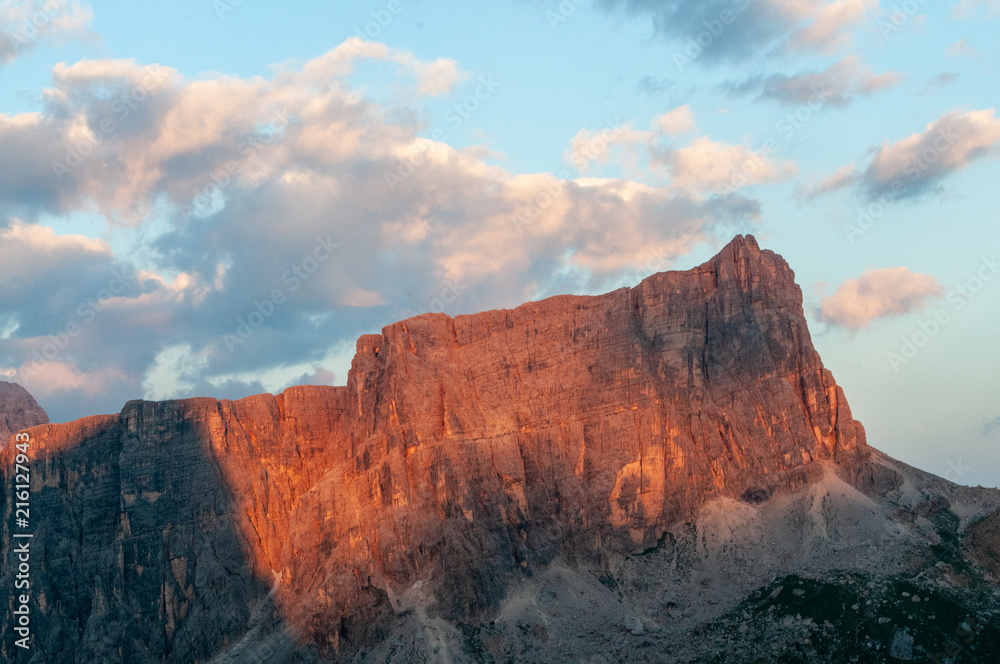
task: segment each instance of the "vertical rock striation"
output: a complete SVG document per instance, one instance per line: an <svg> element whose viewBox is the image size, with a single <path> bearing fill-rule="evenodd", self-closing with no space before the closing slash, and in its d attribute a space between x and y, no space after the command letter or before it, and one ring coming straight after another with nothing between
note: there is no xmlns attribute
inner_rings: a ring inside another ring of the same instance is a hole
<svg viewBox="0 0 1000 664"><path fill-rule="evenodd" d="M440 617L473 620L497 608L511 580L558 559L599 565L607 556L652 547L670 526L690 518L707 499L722 496L754 504L804 485L824 461L853 469L870 457L863 428L853 419L845 397L811 344L794 275L782 258L740 235L711 260L689 271L654 274L636 286L593 297L563 296L469 316L421 315L360 338L346 387L300 387L232 402L204 398L159 403L129 402L120 414L34 428L33 510L37 510L39 649L48 661L202 662L241 639L271 597L292 636L328 655L378 642L404 608L399 598L415 586L433 594ZM9 582L9 501L3 510L3 584ZM2 654L14 662L7 625L2 625Z"/></svg>

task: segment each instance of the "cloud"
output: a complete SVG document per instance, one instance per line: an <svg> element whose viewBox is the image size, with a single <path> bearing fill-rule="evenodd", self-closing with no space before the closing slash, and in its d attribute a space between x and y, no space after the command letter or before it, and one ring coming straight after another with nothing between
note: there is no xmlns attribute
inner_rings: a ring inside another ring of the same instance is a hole
<svg viewBox="0 0 1000 664"><path fill-rule="evenodd" d="M94 39L95 37L89 30L93 17L93 9L78 0L0 0L0 67L24 55L43 43L64 41L72 39Z"/></svg>
<svg viewBox="0 0 1000 664"><path fill-rule="evenodd" d="M220 381L212 381L202 380L188 385L181 389L168 393L170 398L176 399L200 397L211 397L220 400L224 399L237 400L249 395L265 393L269 391L267 386L260 380L251 380L247 381L232 379L227 379ZM148 394L143 398L153 398L153 394ZM295 386L304 383L294 382Z"/></svg>
<svg viewBox="0 0 1000 664"><path fill-rule="evenodd" d="M581 129L571 141L565 157L582 172L588 172L593 165L617 161L633 176L643 172L666 177L670 189L700 195L710 191L729 192L752 185L779 181L797 172L794 161L774 162L765 151L757 151L747 146L712 140L709 136L697 137L686 145L677 145L665 140L669 137L694 130L695 122L689 107L682 106L653 118L650 130L635 130L629 123L600 130Z"/></svg>
<svg viewBox="0 0 1000 664"><path fill-rule="evenodd" d="M978 60L981 56L977 49L972 46L967 38L963 38L949 45L946 51L946 57L951 58L967 57Z"/></svg>
<svg viewBox="0 0 1000 664"><path fill-rule="evenodd" d="M97 60L57 66L41 112L0 117L0 151L24 155L15 168L0 163L0 206L19 215L0 227L0 264L19 268L0 282L0 369L17 369L19 382L37 386L56 419L117 410L127 398L216 394L231 396L280 387L326 366L341 375L355 338L400 318L431 310L462 313L517 304L552 289L593 292L652 266L664 270L721 226L755 221L761 211L756 201L735 194L721 196L697 187L655 186L621 178L580 178L570 173L512 173L495 165L482 148L457 149L442 140L424 138L422 98L464 91L457 65L425 63L383 45L354 39L302 65L282 64L270 78L215 75L188 80L169 67L145 66L130 60ZM43 223L102 213L116 233L134 239L142 261L117 254L105 242L57 233ZM411 86L407 93L378 104L351 87L347 79L360 60L384 63ZM653 137L653 130L632 132L636 145ZM675 128L684 127L684 112L677 112Z"/></svg>
<svg viewBox="0 0 1000 664"><path fill-rule="evenodd" d="M698 191L740 188L756 184L780 181L796 173L797 168L792 160L776 163L767 159L748 147L712 140L708 137L700 137L686 147L661 152L656 158L670 174L672 186Z"/></svg>
<svg viewBox="0 0 1000 664"><path fill-rule="evenodd" d="M337 377L334 372L318 365L314 365L311 372L304 373L288 383L287 387L299 385L333 385L337 384Z"/></svg>
<svg viewBox="0 0 1000 664"><path fill-rule="evenodd" d="M655 127L667 135L674 136L693 131L695 127L695 123L692 111L689 106L683 105L654 118L653 123Z"/></svg>
<svg viewBox="0 0 1000 664"><path fill-rule="evenodd" d="M879 0L835 0L831 2L802 2L798 0L784 0L778 3L791 13L798 14L807 25L792 35L792 42L802 49L814 49L828 53L839 47L849 45L853 42L852 30L863 24L866 19L879 10Z"/></svg>
<svg viewBox="0 0 1000 664"><path fill-rule="evenodd" d="M35 396L40 399L50 398L66 392L81 392L91 397L99 395L107 390L116 383L128 378L116 368L111 367L85 372L80 370L76 363L55 361L47 364L45 370L26 378L24 386Z"/></svg>
<svg viewBox="0 0 1000 664"><path fill-rule="evenodd" d="M844 281L832 295L822 298L819 309L819 319L824 322L851 330L867 328L872 321L882 318L899 316L924 309L932 300L943 295L943 288L933 276L915 273L905 267L870 269L859 277Z"/></svg>
<svg viewBox="0 0 1000 664"><path fill-rule="evenodd" d="M982 436L989 436L995 432L1000 431L1000 416L986 422L982 428Z"/></svg>
<svg viewBox="0 0 1000 664"><path fill-rule="evenodd" d="M846 57L822 71L787 76L778 74L752 77L738 83L732 82L725 84L724 88L735 94L755 94L760 98L769 99L791 105L803 104L817 98L823 103L844 108L857 98L896 86L901 80L901 75L891 70L877 75L856 55Z"/></svg>
<svg viewBox="0 0 1000 664"><path fill-rule="evenodd" d="M437 96L449 93L458 83L469 78L468 74L460 70L453 60L443 58L428 63L418 62L414 57L413 68L418 80L418 92L431 96Z"/></svg>
<svg viewBox="0 0 1000 664"><path fill-rule="evenodd" d="M272 177L282 155L332 162L352 153L360 142L386 151L410 128L381 122L382 130L396 132L379 138L368 135L374 126L364 118L377 109L347 88L346 80L358 60L374 60L396 65L403 75L413 75L415 92L428 96L442 95L467 76L449 59L421 62L412 53L353 38L296 71L283 64L273 79L218 77L189 81L169 67L141 67L132 60L99 60L57 65L53 71L53 87L45 92L45 112L0 118L0 151L26 155L16 164L0 165L0 200L24 216L31 210L58 213L92 204L111 220L124 225L139 225L160 193L176 202L191 202L202 191L220 181L242 185ZM260 157L273 144L281 143L281 133L293 122L295 146L279 147L273 159Z"/></svg>
<svg viewBox="0 0 1000 664"><path fill-rule="evenodd" d="M634 175L638 173L641 154L657 140L653 131L637 130L627 123L609 127L602 130L591 130L583 127L571 140L565 158L582 173L587 172L595 162L600 164L609 162L616 155Z"/></svg>
<svg viewBox="0 0 1000 664"><path fill-rule="evenodd" d="M710 63L721 62L735 62L769 52L790 51L829 53L853 43L853 31L878 11L878 0L841 0L825 1L783 0L709 0L702 2L686 2L682 0L601 0L602 6L651 18L655 31L678 46L678 54Z"/></svg>
<svg viewBox="0 0 1000 664"><path fill-rule="evenodd" d="M942 72L931 79L918 93L920 95L934 94L939 92L956 81L959 76L957 73L949 72Z"/></svg>
<svg viewBox="0 0 1000 664"><path fill-rule="evenodd" d="M994 109L969 111L965 113L951 112L928 124L924 132L914 134L893 144L885 143L878 149L862 177L862 183L868 196L873 199L885 195L901 198L916 196L928 192L949 175L965 168L976 160L1000 155L1000 120L996 119Z"/></svg>
<svg viewBox="0 0 1000 664"><path fill-rule="evenodd" d="M979 159L1000 157L1000 121L994 117L995 108L964 112L951 112L928 124L925 131L915 133L894 143L885 142L876 150L868 166L862 172L852 166L843 167L817 185L799 187L795 194L801 198L811 198L856 185L868 200L886 199L890 201L921 196L940 189L942 183L949 175L962 170Z"/></svg>
<svg viewBox="0 0 1000 664"><path fill-rule="evenodd" d="M197 277L181 273L170 279L137 269L117 258L105 242L78 235L59 235L48 227L12 219L0 231L0 262L5 268L0 285L0 311L4 312L5 335L0 336L0 367L15 371L16 380L42 399L54 420L94 412L114 412L126 400L140 395L141 374L164 339L180 333L178 311L196 309L207 288Z"/></svg>
<svg viewBox="0 0 1000 664"><path fill-rule="evenodd" d="M8 221L8 226L0 229L0 262L4 267L3 278L0 282L0 310L20 320L21 331L34 332L52 323L38 312L47 306L58 306L78 293L98 292L105 284L105 274L114 268L116 264L110 247L102 241L78 235L58 235L49 228L14 219Z"/></svg>
<svg viewBox="0 0 1000 664"><path fill-rule="evenodd" d="M800 185L796 187L795 194L797 198L804 199L810 199L853 186L860 180L860 175L852 164L839 169L833 174L821 180L818 184L812 185Z"/></svg>
<svg viewBox="0 0 1000 664"><path fill-rule="evenodd" d="M306 81L328 85L343 78L354 70L355 61L373 60L397 64L403 72L408 72L416 78L418 93L435 96L450 92L456 84L469 78L468 73L461 70L456 62L447 58L441 58L431 61L421 61L410 51L392 48L382 43L367 41L359 37L350 37L344 42L325 54L306 63L300 74L285 66L280 69L281 73L289 77L289 82L296 80L300 82Z"/></svg>
<svg viewBox="0 0 1000 664"><path fill-rule="evenodd" d="M952 7L951 17L956 19L965 18L970 18L975 16L980 6L986 7L989 18L996 17L1000 12L1000 0L962 0Z"/></svg>

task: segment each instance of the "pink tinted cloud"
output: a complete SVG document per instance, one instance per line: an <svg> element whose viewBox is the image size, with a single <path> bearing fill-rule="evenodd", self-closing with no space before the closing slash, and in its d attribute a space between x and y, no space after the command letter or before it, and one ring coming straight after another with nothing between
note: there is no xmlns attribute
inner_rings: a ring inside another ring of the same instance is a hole
<svg viewBox="0 0 1000 664"><path fill-rule="evenodd" d="M943 289L934 276L912 272L907 267L870 269L859 277L845 280L831 296L823 297L820 303L820 320L829 324L853 330L866 328L876 319L898 316L923 309L933 300L943 295Z"/></svg>
<svg viewBox="0 0 1000 664"><path fill-rule="evenodd" d="M914 134L893 144L886 143L877 151L864 175L865 183L873 196L897 189L893 193L902 197L919 194L934 186L947 175L965 168L975 161L983 158L1000 156L1000 119L995 118L995 108L964 112L951 112L928 124L924 132Z"/></svg>

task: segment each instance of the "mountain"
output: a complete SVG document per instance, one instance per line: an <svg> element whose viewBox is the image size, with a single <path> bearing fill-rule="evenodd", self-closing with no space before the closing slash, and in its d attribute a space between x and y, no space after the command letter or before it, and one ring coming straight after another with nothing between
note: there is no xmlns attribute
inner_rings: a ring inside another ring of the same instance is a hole
<svg viewBox="0 0 1000 664"><path fill-rule="evenodd" d="M999 642L1000 588L985 563L1000 490L961 487L900 463L870 447L841 390L812 346L794 274L782 258L740 235L711 260L693 270L654 274L636 286L593 297L563 296L468 316L420 315L360 338L346 387L303 386L235 401L204 398L161 402L129 401L120 413L31 428L33 654L15 649L11 623L0 624L0 648L6 661L85 662L627 662L888 661L937 655L956 644L971 661L994 661ZM11 501L3 494L1 583L13 584ZM0 475L11 484L11 449L5 450Z"/></svg>
<svg viewBox="0 0 1000 664"><path fill-rule="evenodd" d="M32 396L21 386L15 383L0 381L0 447L6 444L12 435L23 429L43 424L47 424L49 420L47 413L40 407Z"/></svg>

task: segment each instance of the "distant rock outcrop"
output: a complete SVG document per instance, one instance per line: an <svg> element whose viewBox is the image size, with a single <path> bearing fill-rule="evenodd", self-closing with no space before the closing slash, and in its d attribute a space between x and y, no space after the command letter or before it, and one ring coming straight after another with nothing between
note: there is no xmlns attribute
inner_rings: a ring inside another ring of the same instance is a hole
<svg viewBox="0 0 1000 664"><path fill-rule="evenodd" d="M49 420L47 413L40 407L32 396L22 387L15 383L0 381L0 447L6 446L10 436L23 429L43 424L47 424Z"/></svg>
<svg viewBox="0 0 1000 664"><path fill-rule="evenodd" d="M233 402L210 399L127 403L120 414L32 428L35 546L36 648L46 662L270 662L357 659L367 652L378 661L548 661L569 646L525 610L561 593L567 603L553 610L579 626L585 610L601 616L573 647L598 648L604 628L618 640L617 661L642 661L624 641L663 639L662 618L689 629L768 577L820 561L874 560L874 542L886 548L879 566L926 539L930 521L898 522L924 498L906 470L871 449L842 392L812 346L793 273L780 257L740 235L709 262L688 271L654 274L637 286L594 297L563 296L472 316L421 315L360 338L346 387L299 387ZM948 505L963 502L963 518L998 506L1000 495L944 489L940 523L958 529ZM627 592L659 606L621 617L623 629L607 622ZM10 502L3 507L1 583L10 583ZM643 552L669 557L654 573L622 564ZM16 660L7 622L0 626L0 655ZM518 655L511 639L551 649ZM695 592L712 596L693 610ZM7 482L10 464L4 456L0 476ZM670 572L669 585L649 585Z"/></svg>

